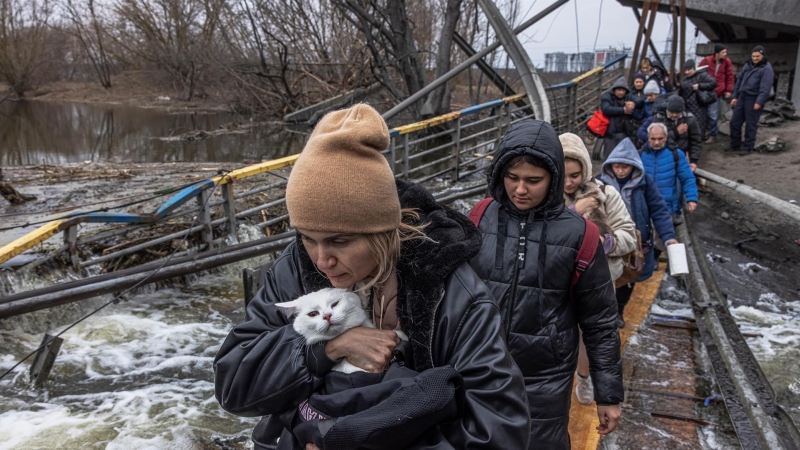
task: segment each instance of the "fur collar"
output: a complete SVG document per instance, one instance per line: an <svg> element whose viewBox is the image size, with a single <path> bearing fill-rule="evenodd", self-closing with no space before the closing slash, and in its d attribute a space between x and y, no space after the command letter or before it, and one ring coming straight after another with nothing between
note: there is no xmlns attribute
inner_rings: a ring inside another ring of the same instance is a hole
<svg viewBox="0 0 800 450"><path fill-rule="evenodd" d="M397 312L404 331L409 337L413 353L414 370L422 371L434 366L431 348L436 321L437 307L443 299L445 279L460 265L470 260L480 250L482 239L479 230L463 215L438 203L427 190L416 185L398 180L397 185L401 208L415 208L420 215L420 223L429 223L424 232L432 241L411 241L403 243L397 269L399 287L398 291ZM318 272L301 242L297 242L303 288L307 293L331 286L329 280Z"/></svg>

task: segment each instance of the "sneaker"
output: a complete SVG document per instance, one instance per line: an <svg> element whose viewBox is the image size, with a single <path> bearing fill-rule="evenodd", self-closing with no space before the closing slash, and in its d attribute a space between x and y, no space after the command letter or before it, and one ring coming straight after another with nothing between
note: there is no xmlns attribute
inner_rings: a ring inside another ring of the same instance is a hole
<svg viewBox="0 0 800 450"><path fill-rule="evenodd" d="M621 315L618 315L618 319L617 317L616 324L617 328L625 328L626 323Z"/></svg>
<svg viewBox="0 0 800 450"><path fill-rule="evenodd" d="M579 402L585 405L590 405L594 399L593 388L592 381L590 376L584 377L576 373L577 376L576 395Z"/></svg>
<svg viewBox="0 0 800 450"><path fill-rule="evenodd" d="M737 147L726 147L725 150L725 152L739 152L741 149Z"/></svg>
<svg viewBox="0 0 800 450"><path fill-rule="evenodd" d="M737 154L740 156L746 156L750 154L754 150L750 149L743 149Z"/></svg>
<svg viewBox="0 0 800 450"><path fill-rule="evenodd" d="M713 136L709 136L705 141L706 144L711 144L715 142L716 138Z"/></svg>

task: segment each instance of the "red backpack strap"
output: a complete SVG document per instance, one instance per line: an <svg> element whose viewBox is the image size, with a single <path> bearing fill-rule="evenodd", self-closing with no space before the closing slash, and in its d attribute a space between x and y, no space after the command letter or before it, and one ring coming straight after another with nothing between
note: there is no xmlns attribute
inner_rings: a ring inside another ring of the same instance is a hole
<svg viewBox="0 0 800 450"><path fill-rule="evenodd" d="M576 285L582 274L593 260L595 255L600 237L599 229L596 225L584 217L586 226L583 240L575 260L576 265L571 282L571 289Z"/></svg>
<svg viewBox="0 0 800 450"><path fill-rule="evenodd" d="M493 200L493 198L484 198L477 203L472 209L469 214L468 217L473 224L478 227L483 216L486 210Z"/></svg>

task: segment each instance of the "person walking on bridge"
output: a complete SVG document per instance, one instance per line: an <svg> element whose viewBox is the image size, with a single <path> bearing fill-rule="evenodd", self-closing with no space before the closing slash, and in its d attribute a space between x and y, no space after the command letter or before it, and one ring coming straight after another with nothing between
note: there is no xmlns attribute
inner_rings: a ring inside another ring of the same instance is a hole
<svg viewBox="0 0 800 450"><path fill-rule="evenodd" d="M697 70L694 59L688 59L683 66L685 78L681 81L679 94L685 100L686 110L694 115L698 123L701 135L701 143L708 123L708 106L717 99L714 91L717 86L717 81L704 70Z"/></svg>
<svg viewBox="0 0 800 450"><path fill-rule="evenodd" d="M668 130L665 124L656 122L650 125L648 129L648 142L641 147L640 151L644 172L653 179L667 206L670 213L674 215L679 214L683 206L683 198L679 189L681 187L686 200L686 205L689 212L693 212L697 208L698 195L696 180L683 151L668 144Z"/></svg>
<svg viewBox="0 0 800 450"><path fill-rule="evenodd" d="M382 378L396 356L407 368L422 373L458 373L464 393L453 416L438 420L414 404L398 410L397 398L414 391L400 388L384 402L365 391L349 415L323 419L308 432L339 442L346 441L354 447L364 448L487 449L522 449L528 445L530 428L523 377L507 349L502 318L489 290L467 263L481 247L481 234L465 216L439 204L425 188L396 179L381 151L389 146L389 130L378 112L364 104L326 114L316 126L292 170L285 191L291 226L297 230L297 239L289 245L265 276L264 285L246 307L245 318L232 329L214 359L215 396L225 410L244 417L265 416L252 434L256 450L314 450L320 447L300 431L302 418L297 416L312 408L308 397L327 386L336 364L344 360L366 371L352 374ZM367 312L375 317L376 328L354 327L329 340L308 344L276 303L292 301L305 294L333 287L351 290L357 287L368 292ZM448 389L436 383L419 386L432 396ZM409 339L401 357L397 330L403 331ZM378 404L361 410L363 403Z"/></svg>
<svg viewBox="0 0 800 450"><path fill-rule="evenodd" d="M678 243L668 208L652 177L645 172L645 168L636 148L630 140L623 140L612 152L603 164L599 178L603 182L617 189L640 233L645 264L640 277L633 282L617 287L616 294L619 317L623 318L624 309L631 297L635 284L650 279L656 267L655 250L655 231L666 246Z"/></svg>
<svg viewBox="0 0 800 450"><path fill-rule="evenodd" d="M768 99L774 80L774 71L766 56L764 48L757 45L751 52L751 59L745 64L737 78L733 91L731 105L735 109L730 123L730 151L739 151L739 155L748 155L754 150L759 119L764 105ZM742 150L742 137L741 128L745 124L745 132L744 147Z"/></svg>
<svg viewBox="0 0 800 450"><path fill-rule="evenodd" d="M708 73L714 77L717 83L715 93L717 98L715 102L708 106L709 126L709 136L705 143L714 143L718 134L718 127L720 107L720 103L724 97L725 100L730 98L734 88L734 76L732 62L727 56L727 50L724 44L718 43L714 45L714 54L706 57L701 61L700 66L707 66Z"/></svg>
<svg viewBox="0 0 800 450"><path fill-rule="evenodd" d="M659 97L654 105L652 118L645 121L639 129L637 135L641 142L648 142L648 129L652 123L663 123L668 128L668 148L682 150L689 158L692 171L696 169L703 147L702 131L695 116L691 113L685 111L685 102L680 96L672 95L667 99Z"/></svg>
<svg viewBox="0 0 800 450"><path fill-rule="evenodd" d="M644 105L644 98L640 99L637 103L630 92L624 77L619 77L608 91L603 94L601 98L601 111L608 118L609 122L608 128L604 138L604 151L607 155L623 138L634 136L636 128L633 115L637 109L642 109Z"/></svg>
<svg viewBox="0 0 800 450"><path fill-rule="evenodd" d="M592 177L591 157L581 138L573 133L564 133L559 136L565 154L565 175L564 200L568 207L597 225L602 235L603 249L608 261L611 279L615 281L623 274L623 256L637 249L636 227L629 214L619 192L614 188ZM581 338L578 357L576 395L579 403L590 405L594 399L592 382L590 376L590 365L585 344ZM624 328L624 320L618 315L616 324L618 328ZM631 142L627 137L621 142Z"/></svg>
<svg viewBox="0 0 800 450"><path fill-rule="evenodd" d="M568 427L573 382L577 361L580 324L591 365L591 373L600 424L598 434L606 435L615 429L621 413L620 404L623 398L619 332L616 326L617 310L609 267L599 238L584 240L586 235L597 236L597 228L564 205L564 154L558 135L551 125L543 121L526 119L514 124L503 138L487 175L490 195L494 199L479 203L470 215L479 225L483 240L479 253L471 261L472 267L491 290L504 317L504 328L509 349L524 376L531 419L531 437L528 449L570 450ZM588 245L595 255L576 263L576 258Z"/></svg>

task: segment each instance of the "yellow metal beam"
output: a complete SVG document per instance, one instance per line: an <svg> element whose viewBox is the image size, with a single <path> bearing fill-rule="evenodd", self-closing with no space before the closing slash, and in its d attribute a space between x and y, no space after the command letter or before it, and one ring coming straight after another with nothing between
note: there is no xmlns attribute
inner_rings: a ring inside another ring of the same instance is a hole
<svg viewBox="0 0 800 450"><path fill-rule="evenodd" d="M458 111L439 116L423 121L395 128L399 132L399 136L434 126L451 121L459 118L461 113Z"/></svg>
<svg viewBox="0 0 800 450"><path fill-rule="evenodd" d="M0 248L0 263L3 263L57 234L61 231L58 227L66 220L63 219L50 222Z"/></svg>
<svg viewBox="0 0 800 450"><path fill-rule="evenodd" d="M604 71L604 67L600 66L598 67L578 76L572 80L573 82L578 83L586 79L603 71Z"/></svg>
<svg viewBox="0 0 800 450"><path fill-rule="evenodd" d="M212 180L215 185L222 185L232 181L243 179L260 174L288 166L294 164L299 156L299 154L293 155L278 159L272 160L238 169L228 173L228 174L215 177Z"/></svg>
<svg viewBox="0 0 800 450"><path fill-rule="evenodd" d="M526 94L515 94L517 95L506 97L504 97L503 100L506 104L516 102L516 101L524 99L526 96Z"/></svg>

